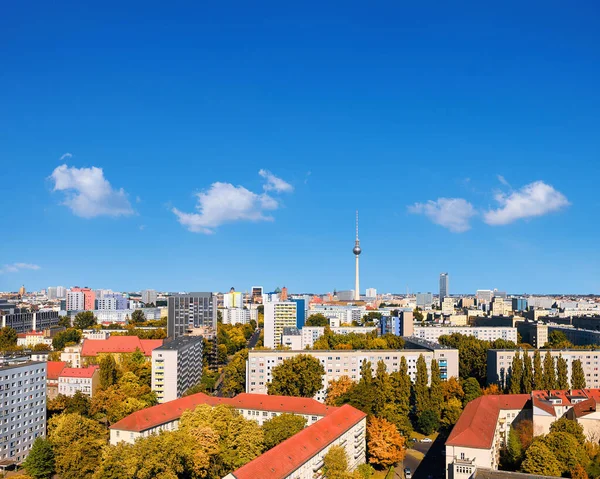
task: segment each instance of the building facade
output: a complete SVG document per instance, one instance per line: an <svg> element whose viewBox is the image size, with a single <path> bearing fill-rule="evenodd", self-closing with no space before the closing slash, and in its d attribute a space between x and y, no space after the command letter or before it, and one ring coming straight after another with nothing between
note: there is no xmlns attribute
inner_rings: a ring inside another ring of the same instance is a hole
<svg viewBox="0 0 600 479"><path fill-rule="evenodd" d="M429 292L425 293L417 293L416 296L416 306L422 309L430 309L433 303L433 294Z"/></svg>
<svg viewBox="0 0 600 479"><path fill-rule="evenodd" d="M250 311L246 309L242 308L229 308L218 310L221 312L223 324L246 324L250 322Z"/></svg>
<svg viewBox="0 0 600 479"><path fill-rule="evenodd" d="M144 304L152 304L156 306L157 298L157 293L156 291L151 289L146 289L148 290L143 290L141 293L141 299Z"/></svg>
<svg viewBox="0 0 600 479"><path fill-rule="evenodd" d="M4 426L0 431L0 460L9 463L13 461L18 464L25 460L36 438L45 435L46 427L46 378L47 374L46 363L30 361L25 357L18 359L0 359L0 401L3 405L2 409Z"/></svg>
<svg viewBox="0 0 600 479"><path fill-rule="evenodd" d="M500 339L517 343L517 328L511 327L472 327L466 326L462 327L458 326L414 326L413 336L430 341L437 341L441 335L450 335L455 333L474 337L481 340L492 341Z"/></svg>
<svg viewBox="0 0 600 479"><path fill-rule="evenodd" d="M595 350L565 349L560 350L539 350L543 359L547 351L549 351L556 365L556 359L560 356L567 362L568 377L571 378L573 361L578 360L581 362L585 376L587 388L600 388L600 351ZM488 384L498 384L501 388L509 384L512 362L517 350L523 358L524 350L507 349L501 350L493 350L489 349L487 359L487 376ZM526 352L532 359L534 352L532 350Z"/></svg>
<svg viewBox="0 0 600 479"><path fill-rule="evenodd" d="M439 284L439 298L440 304L442 304L445 297L446 298L449 294L449 277L448 273L440 273Z"/></svg>
<svg viewBox="0 0 600 479"><path fill-rule="evenodd" d="M152 350L152 390L156 392L158 402L162 403L178 399L190 388L200 383L202 377L203 349L204 340L202 336L181 336Z"/></svg>
<svg viewBox="0 0 600 479"><path fill-rule="evenodd" d="M88 288L73 287L68 291L66 299L67 301L66 306L68 311L95 310L95 292Z"/></svg>
<svg viewBox="0 0 600 479"><path fill-rule="evenodd" d="M458 377L458 350L440 347L439 349L370 350L302 350L298 351L282 350L273 351L269 350L249 350L246 372L246 392L253 394L267 394L267 385L271 382L273 369L287 359L300 354L308 354L318 359L324 367L325 372L323 376L322 387L315 396L316 400L323 402L326 397L326 392L329 382L347 376L354 381L359 381L361 365L365 361L369 361L374 375L379 360L383 361L388 373L399 371L401 357L405 357L408 365L409 374L414 382L416 371L416 362L420 355L424 356L427 366L429 376L432 359L438 360L440 368L440 377L445 380L451 377Z"/></svg>
<svg viewBox="0 0 600 479"><path fill-rule="evenodd" d="M32 331L39 331L49 329L58 325L59 319L59 313L56 311L39 311L37 312L29 312L8 314L0 316L2 327L11 327L18 333L26 333Z"/></svg>
<svg viewBox="0 0 600 479"><path fill-rule="evenodd" d="M298 311L297 303L291 302L264 302L264 346L274 349L282 344L282 337L283 329L287 327L296 327L297 321Z"/></svg>
<svg viewBox="0 0 600 479"><path fill-rule="evenodd" d="M91 398L92 398L99 384L99 366L90 366L86 368L63 368L58 377L58 393L67 396L74 396L78 391Z"/></svg>
<svg viewBox="0 0 600 479"><path fill-rule="evenodd" d="M173 339L191 332L196 329L211 329L216 331L217 321L217 305L216 296L210 292L193 292L185 294L173 294L168 296L168 312L167 333L169 337Z"/></svg>

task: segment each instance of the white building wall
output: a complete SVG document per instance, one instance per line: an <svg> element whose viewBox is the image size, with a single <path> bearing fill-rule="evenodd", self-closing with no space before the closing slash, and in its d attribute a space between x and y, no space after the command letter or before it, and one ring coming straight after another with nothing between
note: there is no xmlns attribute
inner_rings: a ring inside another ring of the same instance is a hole
<svg viewBox="0 0 600 479"><path fill-rule="evenodd" d="M456 333L469 336L473 336L481 340L493 341L499 339L503 339L509 341L513 341L516 345L517 341L517 329L513 327L470 327L466 326L462 327L458 326L414 326L414 336L431 341L437 342L440 336Z"/></svg>
<svg viewBox="0 0 600 479"><path fill-rule="evenodd" d="M41 362L27 362L17 366L0 366L0 403L4 425L0 430L0 460L12 460L20 463L25 460L33 443L37 437L45 435L46 425L46 377L47 373L46 364Z"/></svg>

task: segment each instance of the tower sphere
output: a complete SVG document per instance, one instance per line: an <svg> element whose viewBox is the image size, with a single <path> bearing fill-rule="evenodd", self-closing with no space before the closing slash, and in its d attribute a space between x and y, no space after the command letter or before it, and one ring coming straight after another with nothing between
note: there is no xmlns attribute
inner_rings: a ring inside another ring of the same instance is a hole
<svg viewBox="0 0 600 479"><path fill-rule="evenodd" d="M361 250L360 246L356 245L353 249L353 253L356 255L360 255L361 254Z"/></svg>

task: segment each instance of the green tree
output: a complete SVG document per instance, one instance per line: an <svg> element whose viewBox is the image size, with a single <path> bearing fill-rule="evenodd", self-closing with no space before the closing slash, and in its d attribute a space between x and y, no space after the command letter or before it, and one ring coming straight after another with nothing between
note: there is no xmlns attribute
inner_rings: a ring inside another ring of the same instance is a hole
<svg viewBox="0 0 600 479"><path fill-rule="evenodd" d="M429 394L428 383L429 381L426 363L424 356L421 353L416 363L416 375L415 382L413 386L414 393L415 409L417 415L421 415L425 410L429 409Z"/></svg>
<svg viewBox="0 0 600 479"><path fill-rule="evenodd" d="M481 396L482 392L480 386L478 382L475 378L468 378L463 382L462 387L464 391L463 405L465 406L471 401Z"/></svg>
<svg viewBox="0 0 600 479"><path fill-rule="evenodd" d="M416 308L413 312L413 316L414 320L420 322L424 320L424 318L423 314L419 308Z"/></svg>
<svg viewBox="0 0 600 479"><path fill-rule="evenodd" d="M554 330L549 333L548 338L548 344L553 348L561 348L568 347L572 346L572 345L566 336L562 331Z"/></svg>
<svg viewBox="0 0 600 479"><path fill-rule="evenodd" d="M72 328L61 332L55 335L52 341L53 349L56 351L63 350L67 344L77 344L81 339L82 335L81 331L77 329Z"/></svg>
<svg viewBox="0 0 600 479"><path fill-rule="evenodd" d="M533 368L531 358L526 351L524 351L523 368L522 387L521 392L529 394L533 389L534 384L533 377Z"/></svg>
<svg viewBox="0 0 600 479"><path fill-rule="evenodd" d="M441 419L441 423L444 427L449 428L455 424L458 420L462 412L462 404L460 400L456 398L451 398L445 402L442 411Z"/></svg>
<svg viewBox="0 0 600 479"><path fill-rule="evenodd" d="M518 434L512 426L509 431L508 440L507 440L505 457L511 470L517 470L520 466L523 456L523 450L521 442Z"/></svg>
<svg viewBox="0 0 600 479"><path fill-rule="evenodd" d="M351 476L348 469L348 459L345 448L338 446L332 446L324 457L323 460L323 470L324 476L328 479L350 479Z"/></svg>
<svg viewBox="0 0 600 479"><path fill-rule="evenodd" d="M146 322L146 318L144 313L142 310L138 309L139 310L136 310L132 313L130 322L135 324L139 323L143 323Z"/></svg>
<svg viewBox="0 0 600 479"><path fill-rule="evenodd" d="M557 373L557 389L564 390L569 389L568 368L566 360L565 360L560 353L557 359L557 367L556 365Z"/></svg>
<svg viewBox="0 0 600 479"><path fill-rule="evenodd" d="M246 371L246 362L248 358L248 349L243 349L234 354L232 359L223 370L223 379L221 393L226 397L232 397L245 391Z"/></svg>
<svg viewBox="0 0 600 479"><path fill-rule="evenodd" d="M577 421L569 419L565 417L561 417L561 418L554 422L550 426L550 433L564 432L569 434L573 436L579 443L579 445L583 447L585 445L586 439L584 432L583 426L578 423Z"/></svg>
<svg viewBox="0 0 600 479"><path fill-rule="evenodd" d="M582 364L580 360L574 360L572 363L571 386L572 389L586 389L586 383L585 374L583 370Z"/></svg>
<svg viewBox="0 0 600 479"><path fill-rule="evenodd" d="M34 442L32 447L23 465L27 471L28 474L34 479L51 479L55 471L54 452L50 443L45 437L38 437Z"/></svg>
<svg viewBox="0 0 600 479"><path fill-rule="evenodd" d="M439 429L440 423L440 415L439 411L431 409L427 409L420 414L417 421L419 429L424 435L429 435Z"/></svg>
<svg viewBox="0 0 600 479"><path fill-rule="evenodd" d="M323 376L325 372L324 368L318 359L310 355L300 354L287 359L277 366L272 369L272 380L268 387L268 394L312 398L323 386Z"/></svg>
<svg viewBox="0 0 600 479"><path fill-rule="evenodd" d="M536 441L527 449L524 460L521 467L522 471L531 474L550 476L561 476L561 466L556 457L548 447L541 441Z"/></svg>
<svg viewBox="0 0 600 479"><path fill-rule="evenodd" d="M388 404L393 403L393 386L389 375L386 371L386 367L384 362L381 359L377 364L376 374L373 380L373 386L376 393L373 402L373 413L376 415L380 415Z"/></svg>
<svg viewBox="0 0 600 479"><path fill-rule="evenodd" d="M511 371L509 381L509 385L508 390L509 394L520 394L522 391L523 364L519 351L518 350L513 359L511 367Z"/></svg>
<svg viewBox="0 0 600 479"><path fill-rule="evenodd" d="M394 399L398 407L399 414L408 415L410 411L411 380L408 371L408 366L406 358L401 356L399 371L391 373L390 377L392 385Z"/></svg>
<svg viewBox="0 0 600 479"><path fill-rule="evenodd" d="M76 413L86 417L89 416L90 412L91 401L89 397L81 392L82 391L77 391L72 397L68 397L68 398L64 412L69 413Z"/></svg>
<svg viewBox="0 0 600 479"><path fill-rule="evenodd" d="M264 451L271 449L280 443L294 435L303 429L307 422L305 418L301 416L293 414L281 414L263 423L262 429L264 436Z"/></svg>
<svg viewBox="0 0 600 479"><path fill-rule="evenodd" d="M224 468L227 472L217 477L221 477L249 462L262 453L263 449L263 432L256 422L246 419L232 407L221 405L214 407L205 404L199 406L193 411L186 411L182 414L179 425L181 431L193 434L197 429L210 428L216 432L219 438L219 456Z"/></svg>
<svg viewBox="0 0 600 479"><path fill-rule="evenodd" d="M0 349L9 349L14 348L17 344L17 334L16 330L11 327L7 326L0 329Z"/></svg>
<svg viewBox="0 0 600 479"><path fill-rule="evenodd" d="M91 311L83 311L78 313L75 317L73 322L74 328L81 330L85 329L89 329L93 326L97 324L96 319L94 315Z"/></svg>
<svg viewBox="0 0 600 479"><path fill-rule="evenodd" d="M83 417L78 414L61 414L50 419L48 423L48 438L54 449L56 471L62 479L86 479L91 477L100 464L103 447L107 444L108 431L96 421Z"/></svg>
<svg viewBox="0 0 600 479"><path fill-rule="evenodd" d="M586 466L589 460L585 450L575 437L569 433L565 432L551 432L542 439L544 443L557 459L563 474L567 474L579 464Z"/></svg>
<svg viewBox="0 0 600 479"><path fill-rule="evenodd" d="M71 318L69 315L65 315L60 317L58 322L58 326L61 326L67 329L71 328L72 326Z"/></svg>
<svg viewBox="0 0 600 479"><path fill-rule="evenodd" d="M441 382L440 371L437 360L433 359L431 363L431 370L430 393L430 408L435 411L438 411L438 419L439 417L439 413L442 409L443 403L444 402L443 395L443 391Z"/></svg>
<svg viewBox="0 0 600 479"><path fill-rule="evenodd" d="M118 369L114 358L111 354L107 354L102 356L99 362L100 367L99 376L100 388L106 389L113 385L117 382L118 378Z"/></svg>
<svg viewBox="0 0 600 479"><path fill-rule="evenodd" d="M556 368L554 360L551 355L550 351L547 351L544 358L543 367L543 388L547 390L553 390L557 388Z"/></svg>
<svg viewBox="0 0 600 479"><path fill-rule="evenodd" d="M534 354L533 361L533 386L534 390L539 390L544 389L543 372L541 356L540 351L536 350Z"/></svg>
<svg viewBox="0 0 600 479"><path fill-rule="evenodd" d="M322 314L318 313L309 316L306 321L305 325L308 326L316 326L320 327L329 326L329 319Z"/></svg>

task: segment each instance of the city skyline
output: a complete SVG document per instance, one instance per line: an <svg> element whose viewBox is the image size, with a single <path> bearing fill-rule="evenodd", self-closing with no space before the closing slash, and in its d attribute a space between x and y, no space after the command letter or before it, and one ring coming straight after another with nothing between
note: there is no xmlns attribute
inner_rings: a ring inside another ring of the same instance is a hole
<svg viewBox="0 0 600 479"><path fill-rule="evenodd" d="M336 7L318 5L318 17L309 7L274 6L265 27L262 9L216 5L169 9L123 6L120 23L98 6L86 5L64 12L39 4L34 10L14 3L0 21L7 54L0 86L4 92L0 148L4 181L0 205L6 227L0 246L0 290L41 289L51 284L109 286L117 289L224 290L232 284L284 284L294 291L353 290L355 266L347 253L355 209L361 211L361 281L381 291L437 291L436 279L442 270L452 275L452 291L466 292L484 288L540 293L600 293L595 187L600 177L596 164L600 142L593 127L600 107L596 92L600 79L594 6L520 6L518 19L511 10L493 11L484 6L459 12L452 7L411 5L346 6L342 16Z"/></svg>

